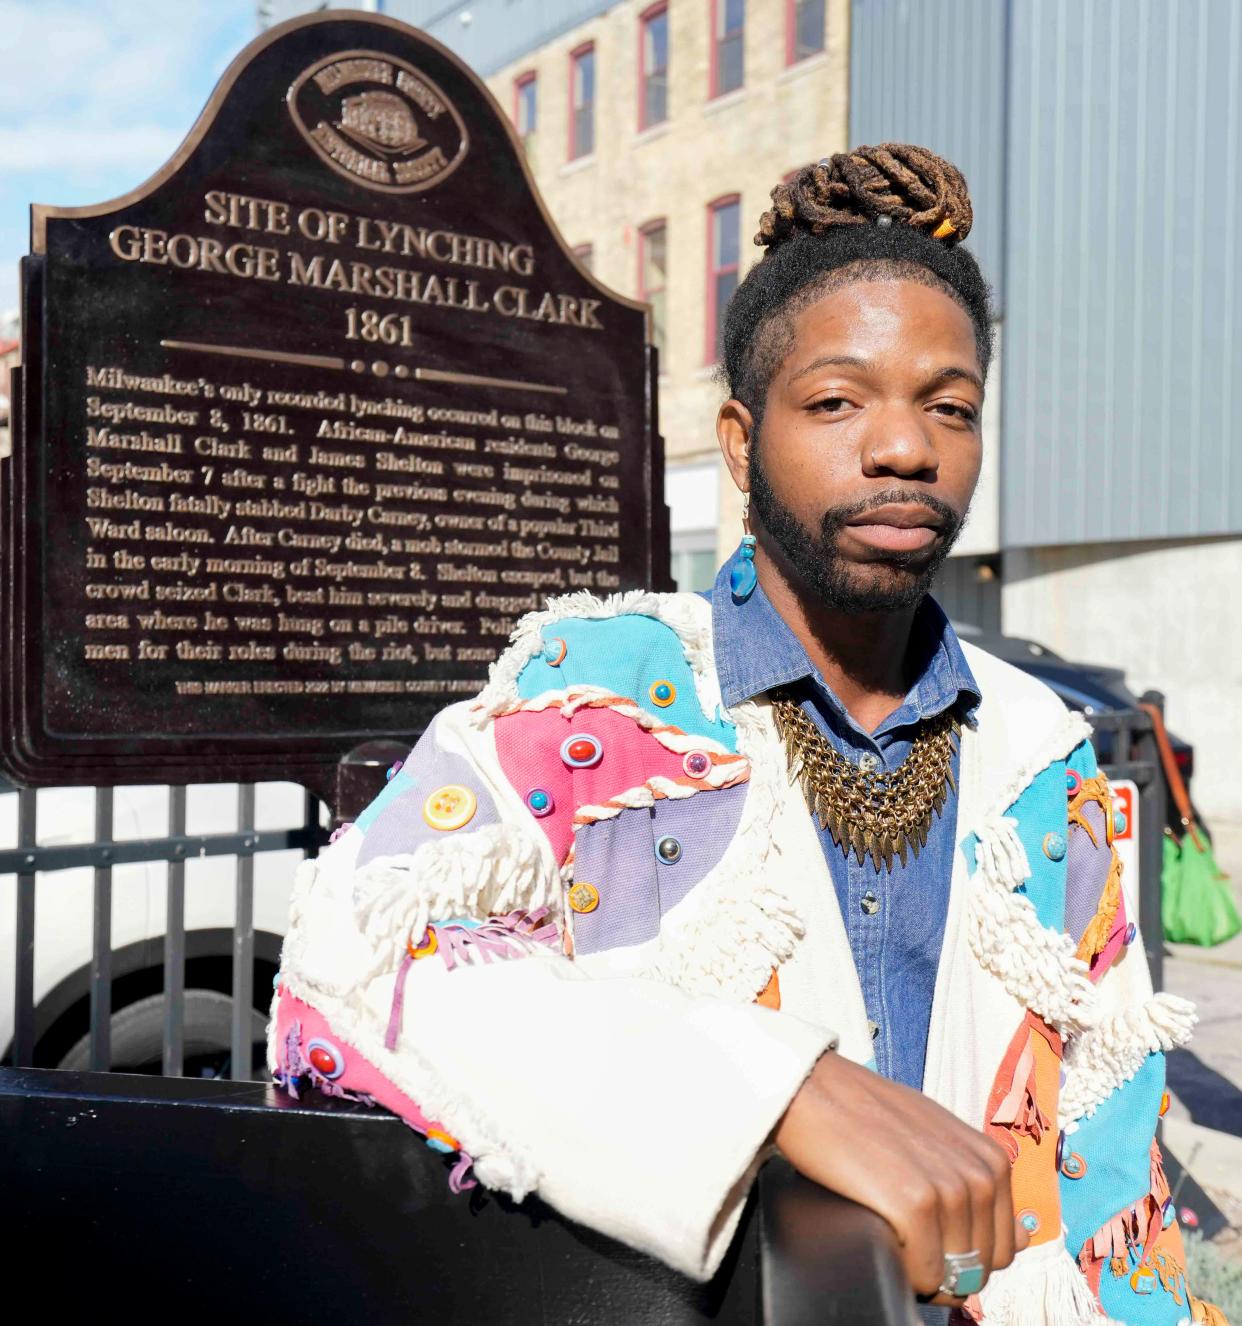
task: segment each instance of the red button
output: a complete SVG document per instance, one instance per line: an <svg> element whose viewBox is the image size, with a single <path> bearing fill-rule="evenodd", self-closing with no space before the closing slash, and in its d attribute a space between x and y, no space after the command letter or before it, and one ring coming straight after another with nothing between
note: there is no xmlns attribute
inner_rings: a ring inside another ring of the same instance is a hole
<svg viewBox="0 0 1242 1326"><path fill-rule="evenodd" d="M310 1049L308 1057L311 1063L318 1071L326 1075L334 1073L338 1067L334 1056L325 1048L321 1046L315 1046Z"/></svg>
<svg viewBox="0 0 1242 1326"><path fill-rule="evenodd" d="M589 740L583 739L569 743L567 750L572 760L585 762L592 759L596 753L595 743Z"/></svg>

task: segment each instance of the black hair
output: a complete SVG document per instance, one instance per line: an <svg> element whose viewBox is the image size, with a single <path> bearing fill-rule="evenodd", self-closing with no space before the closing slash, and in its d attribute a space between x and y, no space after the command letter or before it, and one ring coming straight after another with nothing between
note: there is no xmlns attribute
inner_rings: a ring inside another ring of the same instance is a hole
<svg viewBox="0 0 1242 1326"><path fill-rule="evenodd" d="M969 232L973 216L964 178L952 165L924 148L886 144L824 159L772 191L773 208L763 215L755 242L768 250L740 284L727 307L722 340L722 372L729 394L746 405L757 422L761 419L770 382L792 345L795 315L819 298L852 281L906 279L937 288L953 299L973 321L979 365L986 376L993 350L992 312L989 288L973 256L959 244Z"/></svg>

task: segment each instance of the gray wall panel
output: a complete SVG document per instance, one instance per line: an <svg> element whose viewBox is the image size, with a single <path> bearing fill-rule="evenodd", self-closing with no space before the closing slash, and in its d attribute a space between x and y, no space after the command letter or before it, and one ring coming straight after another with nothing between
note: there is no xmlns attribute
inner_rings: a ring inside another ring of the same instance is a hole
<svg viewBox="0 0 1242 1326"><path fill-rule="evenodd" d="M1242 367L1242 265L1239 261L1239 67L1242 7L1230 0L1012 0L1011 34L1006 327L1003 406L1002 542L1016 546L1229 533L1242 529L1242 467L1235 459L1235 375Z"/></svg>
<svg viewBox="0 0 1242 1326"><path fill-rule="evenodd" d="M924 144L956 163L969 181L977 221L968 242L1000 298L1003 294L1005 82L1006 0L854 0L851 15L850 143L858 144L894 140Z"/></svg>

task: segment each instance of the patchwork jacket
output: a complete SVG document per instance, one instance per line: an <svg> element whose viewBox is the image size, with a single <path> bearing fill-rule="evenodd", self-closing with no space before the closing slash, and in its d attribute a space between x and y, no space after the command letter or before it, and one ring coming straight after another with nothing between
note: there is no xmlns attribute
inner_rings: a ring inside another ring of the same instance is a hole
<svg viewBox="0 0 1242 1326"><path fill-rule="evenodd" d="M605 599L574 593L523 619L479 698L446 708L363 815L298 874L269 1033L269 1065L279 1083L365 1099L395 1111L451 1160L450 1183L538 1194L565 1214L659 1257L692 1277L709 1278L724 1255L772 1130L817 1059L829 1048L865 1064L872 1053L867 1017L826 861L765 700L723 709L713 662L711 607L695 595L634 592ZM961 741L957 840L945 937L931 1014L924 1092L1003 1145L1012 1160L1015 1203L1032 1243L967 1309L990 1326L1069 1326L1110 1320L1144 1326L1217 1319L1186 1288L1182 1242L1154 1134L1165 1104L1163 1052L1187 1040L1194 1018L1186 1001L1151 990L1132 892L1112 844L1118 814L1091 752L1088 726L1037 681L964 643L984 700Z"/></svg>

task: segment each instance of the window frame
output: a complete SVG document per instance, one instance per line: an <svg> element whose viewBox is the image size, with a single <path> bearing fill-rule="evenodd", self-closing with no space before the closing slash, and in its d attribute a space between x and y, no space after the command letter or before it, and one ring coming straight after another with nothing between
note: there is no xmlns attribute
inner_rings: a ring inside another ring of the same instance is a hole
<svg viewBox="0 0 1242 1326"><path fill-rule="evenodd" d="M656 0L640 13L637 26L638 44L637 60L638 82L637 94L638 110L638 133L659 124L667 123L669 118L667 101L668 95L668 69L671 62L671 29L667 28L669 0ZM665 117L658 121L648 121L646 117L647 104L646 93L647 71L645 58L647 27L649 22L662 15L666 17L665 105Z"/></svg>
<svg viewBox="0 0 1242 1326"><path fill-rule="evenodd" d="M743 21L741 31L743 58L742 80L736 88L732 88L725 92L720 90L719 83L719 47L720 39L717 35L718 22L721 4L727 4L727 0L711 0L709 11L710 28L709 33L709 101L738 92L745 88L745 52L744 48L746 27L745 0L743 0Z"/></svg>
<svg viewBox="0 0 1242 1326"><path fill-rule="evenodd" d="M638 228L637 261L637 280L636 285L639 302L651 303L649 296L651 292L644 282L644 275L646 264L646 251L649 238L655 232L662 231L664 236L665 270L663 284L653 290L665 295L665 315L667 319L667 280L668 228L666 216L652 218ZM653 344L657 345L661 357L660 374L668 373L668 369L663 360L668 345L659 345L655 338L654 313L652 321Z"/></svg>
<svg viewBox="0 0 1242 1326"><path fill-rule="evenodd" d="M825 52L827 48L827 35L828 9L827 0L823 4L824 11L823 16L824 29L821 35L821 44L818 49L804 56L795 58L795 49L798 0L786 0L786 26L785 61L786 67L792 67Z"/></svg>
<svg viewBox="0 0 1242 1326"><path fill-rule="evenodd" d="M717 306L717 277L730 269L726 267L713 268L713 233L716 213L725 206L736 204L738 208L738 260L735 268L740 282L741 254L741 192L734 192L717 197L708 203L706 209L706 239L705 264L706 312L704 334L704 365L709 366L716 364L719 358L716 342L716 329L719 310Z"/></svg>
<svg viewBox="0 0 1242 1326"><path fill-rule="evenodd" d="M579 61L588 54L594 59L597 43L592 39L580 44L569 52L568 106L567 129L567 162L573 162L587 159L595 154L595 113L596 101L594 83L598 72L597 68L593 69L593 95L590 103L592 126L590 151L576 153L576 114L578 109L575 105L575 78Z"/></svg>
<svg viewBox="0 0 1242 1326"><path fill-rule="evenodd" d="M538 71L534 69L529 69L513 78L513 101L512 120L515 132L520 140L525 143L527 138L538 132L538 112L537 108L538 86ZM528 85L535 85L536 107L536 124L534 129L530 130L527 134L523 134L519 120L519 111L523 91Z"/></svg>

